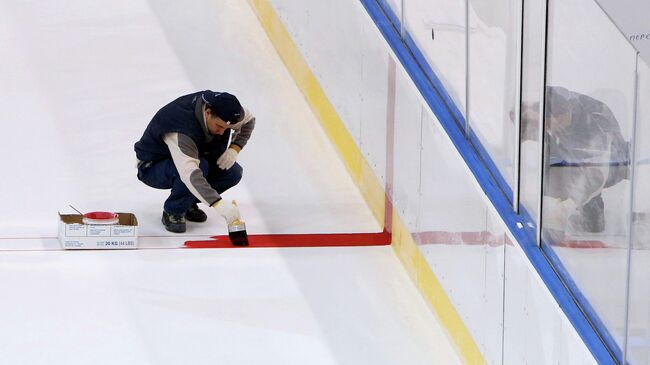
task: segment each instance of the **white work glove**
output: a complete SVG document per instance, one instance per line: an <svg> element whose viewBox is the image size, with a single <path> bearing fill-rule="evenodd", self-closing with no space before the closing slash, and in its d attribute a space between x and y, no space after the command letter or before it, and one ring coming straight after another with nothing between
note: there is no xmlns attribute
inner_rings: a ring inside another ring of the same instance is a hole
<svg viewBox="0 0 650 365"><path fill-rule="evenodd" d="M571 199L560 200L560 199L545 196L543 197L544 217L544 227L560 231L565 231L570 216L577 212L577 204Z"/></svg>
<svg viewBox="0 0 650 365"><path fill-rule="evenodd" d="M225 170L227 170L231 168L234 164L235 163L238 156L238 153L233 147L229 148L218 158L217 163L220 169Z"/></svg>
<svg viewBox="0 0 650 365"><path fill-rule="evenodd" d="M226 220L227 224L230 224L236 220L240 220L240 213L235 201L222 199L215 203L212 207Z"/></svg>

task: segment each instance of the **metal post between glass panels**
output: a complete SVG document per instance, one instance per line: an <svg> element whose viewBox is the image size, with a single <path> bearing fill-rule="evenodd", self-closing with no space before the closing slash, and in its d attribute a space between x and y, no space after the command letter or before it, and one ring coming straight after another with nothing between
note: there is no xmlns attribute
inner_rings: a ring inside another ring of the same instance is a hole
<svg viewBox="0 0 650 365"><path fill-rule="evenodd" d="M515 99L515 107L514 112L515 118L514 125L515 131L514 135L515 137L514 145L515 149L514 153L513 174L513 195L512 206L515 213L519 213L520 176L521 172L520 160L521 154L521 114L522 92L523 62L523 42L524 20L524 14L525 0L521 0L518 4L520 4L520 17L516 31L518 36L516 47L516 52L518 59L516 63L517 68L515 82L516 82L515 89L516 94Z"/></svg>

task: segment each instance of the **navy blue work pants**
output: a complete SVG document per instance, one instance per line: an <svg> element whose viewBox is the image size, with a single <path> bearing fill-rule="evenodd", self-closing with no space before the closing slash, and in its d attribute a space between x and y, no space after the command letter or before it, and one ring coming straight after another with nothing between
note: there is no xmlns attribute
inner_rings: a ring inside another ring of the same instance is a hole
<svg viewBox="0 0 650 365"><path fill-rule="evenodd" d="M172 159L166 159L158 161L144 162L138 169L138 179L149 186L158 189L171 189L171 193L164 205L164 210L170 214L184 214L191 206L199 201L190 191L182 181ZM238 184L242 177L243 168L237 163L227 170L220 169L215 162L209 163L207 159L200 158L200 169L210 185L220 194L232 187Z"/></svg>

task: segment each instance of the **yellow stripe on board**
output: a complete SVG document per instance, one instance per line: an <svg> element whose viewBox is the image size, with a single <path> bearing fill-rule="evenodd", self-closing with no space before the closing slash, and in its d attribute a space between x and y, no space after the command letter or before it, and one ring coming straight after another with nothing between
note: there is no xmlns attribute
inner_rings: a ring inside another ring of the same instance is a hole
<svg viewBox="0 0 650 365"><path fill-rule="evenodd" d="M326 95L268 0L249 0L269 38L301 91L329 137L335 145L347 168L379 223L383 228L385 216L385 190L358 148L355 142ZM392 223L392 246L414 282L426 300L433 309L442 325L446 329L464 362L472 365L487 364L465 325L417 246L408 230L397 213L393 210Z"/></svg>

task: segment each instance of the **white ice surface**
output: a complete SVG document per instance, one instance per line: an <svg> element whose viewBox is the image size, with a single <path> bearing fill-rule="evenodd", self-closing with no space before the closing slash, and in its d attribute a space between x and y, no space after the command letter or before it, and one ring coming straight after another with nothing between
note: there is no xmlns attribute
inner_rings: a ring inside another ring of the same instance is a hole
<svg viewBox="0 0 650 365"><path fill-rule="evenodd" d="M246 173L241 184L224 195L239 202L250 233L372 232L380 229L246 3L240 0L195 2L103 0L93 2L75 1L47 3L0 2L0 116L5 134L0 147L3 175L0 184L0 249L56 248L56 212L72 204L83 210L133 211L140 220L141 243L146 247L172 247L185 239L225 233L221 221L210 211L209 225L190 225L187 235L173 236L163 231L158 220L167 192L150 189L137 180L132 147L157 109L179 95L206 88L232 91L256 114L258 122L253 138L240 157ZM215 250L48 251L0 252L0 312L5 313L0 328L0 363L31 364L455 364L461 363L433 314L410 281L391 247Z"/></svg>
<svg viewBox="0 0 650 365"><path fill-rule="evenodd" d="M226 90L235 94L257 116L257 127L249 143L239 157L245 176L240 184L223 196L238 201L249 233L299 233L372 232L380 229L304 99L290 77L247 3L240 1L196 1L190 4L167 1L103 1L96 2L72 1L61 3L0 2L0 120L5 129L1 147L3 176L0 185L3 203L0 209L0 247L49 247L53 243L42 237L57 237L57 211L70 212L69 203L84 211L101 210L134 212L138 218L143 242L152 237L170 236L159 223L163 202L169 192L149 188L137 180L133 146L158 108L180 95L203 89ZM209 211L209 222L203 225L189 224L187 236L206 236L225 233L225 225L215 212Z"/></svg>
<svg viewBox="0 0 650 365"><path fill-rule="evenodd" d="M231 364L235 365L258 364L323 364L378 365L461 364L457 356L432 313L406 274L391 247L221 250L180 250L6 252L0 253L0 286L3 292L0 310L4 314L0 331L0 362L10 364L97 364Z"/></svg>

